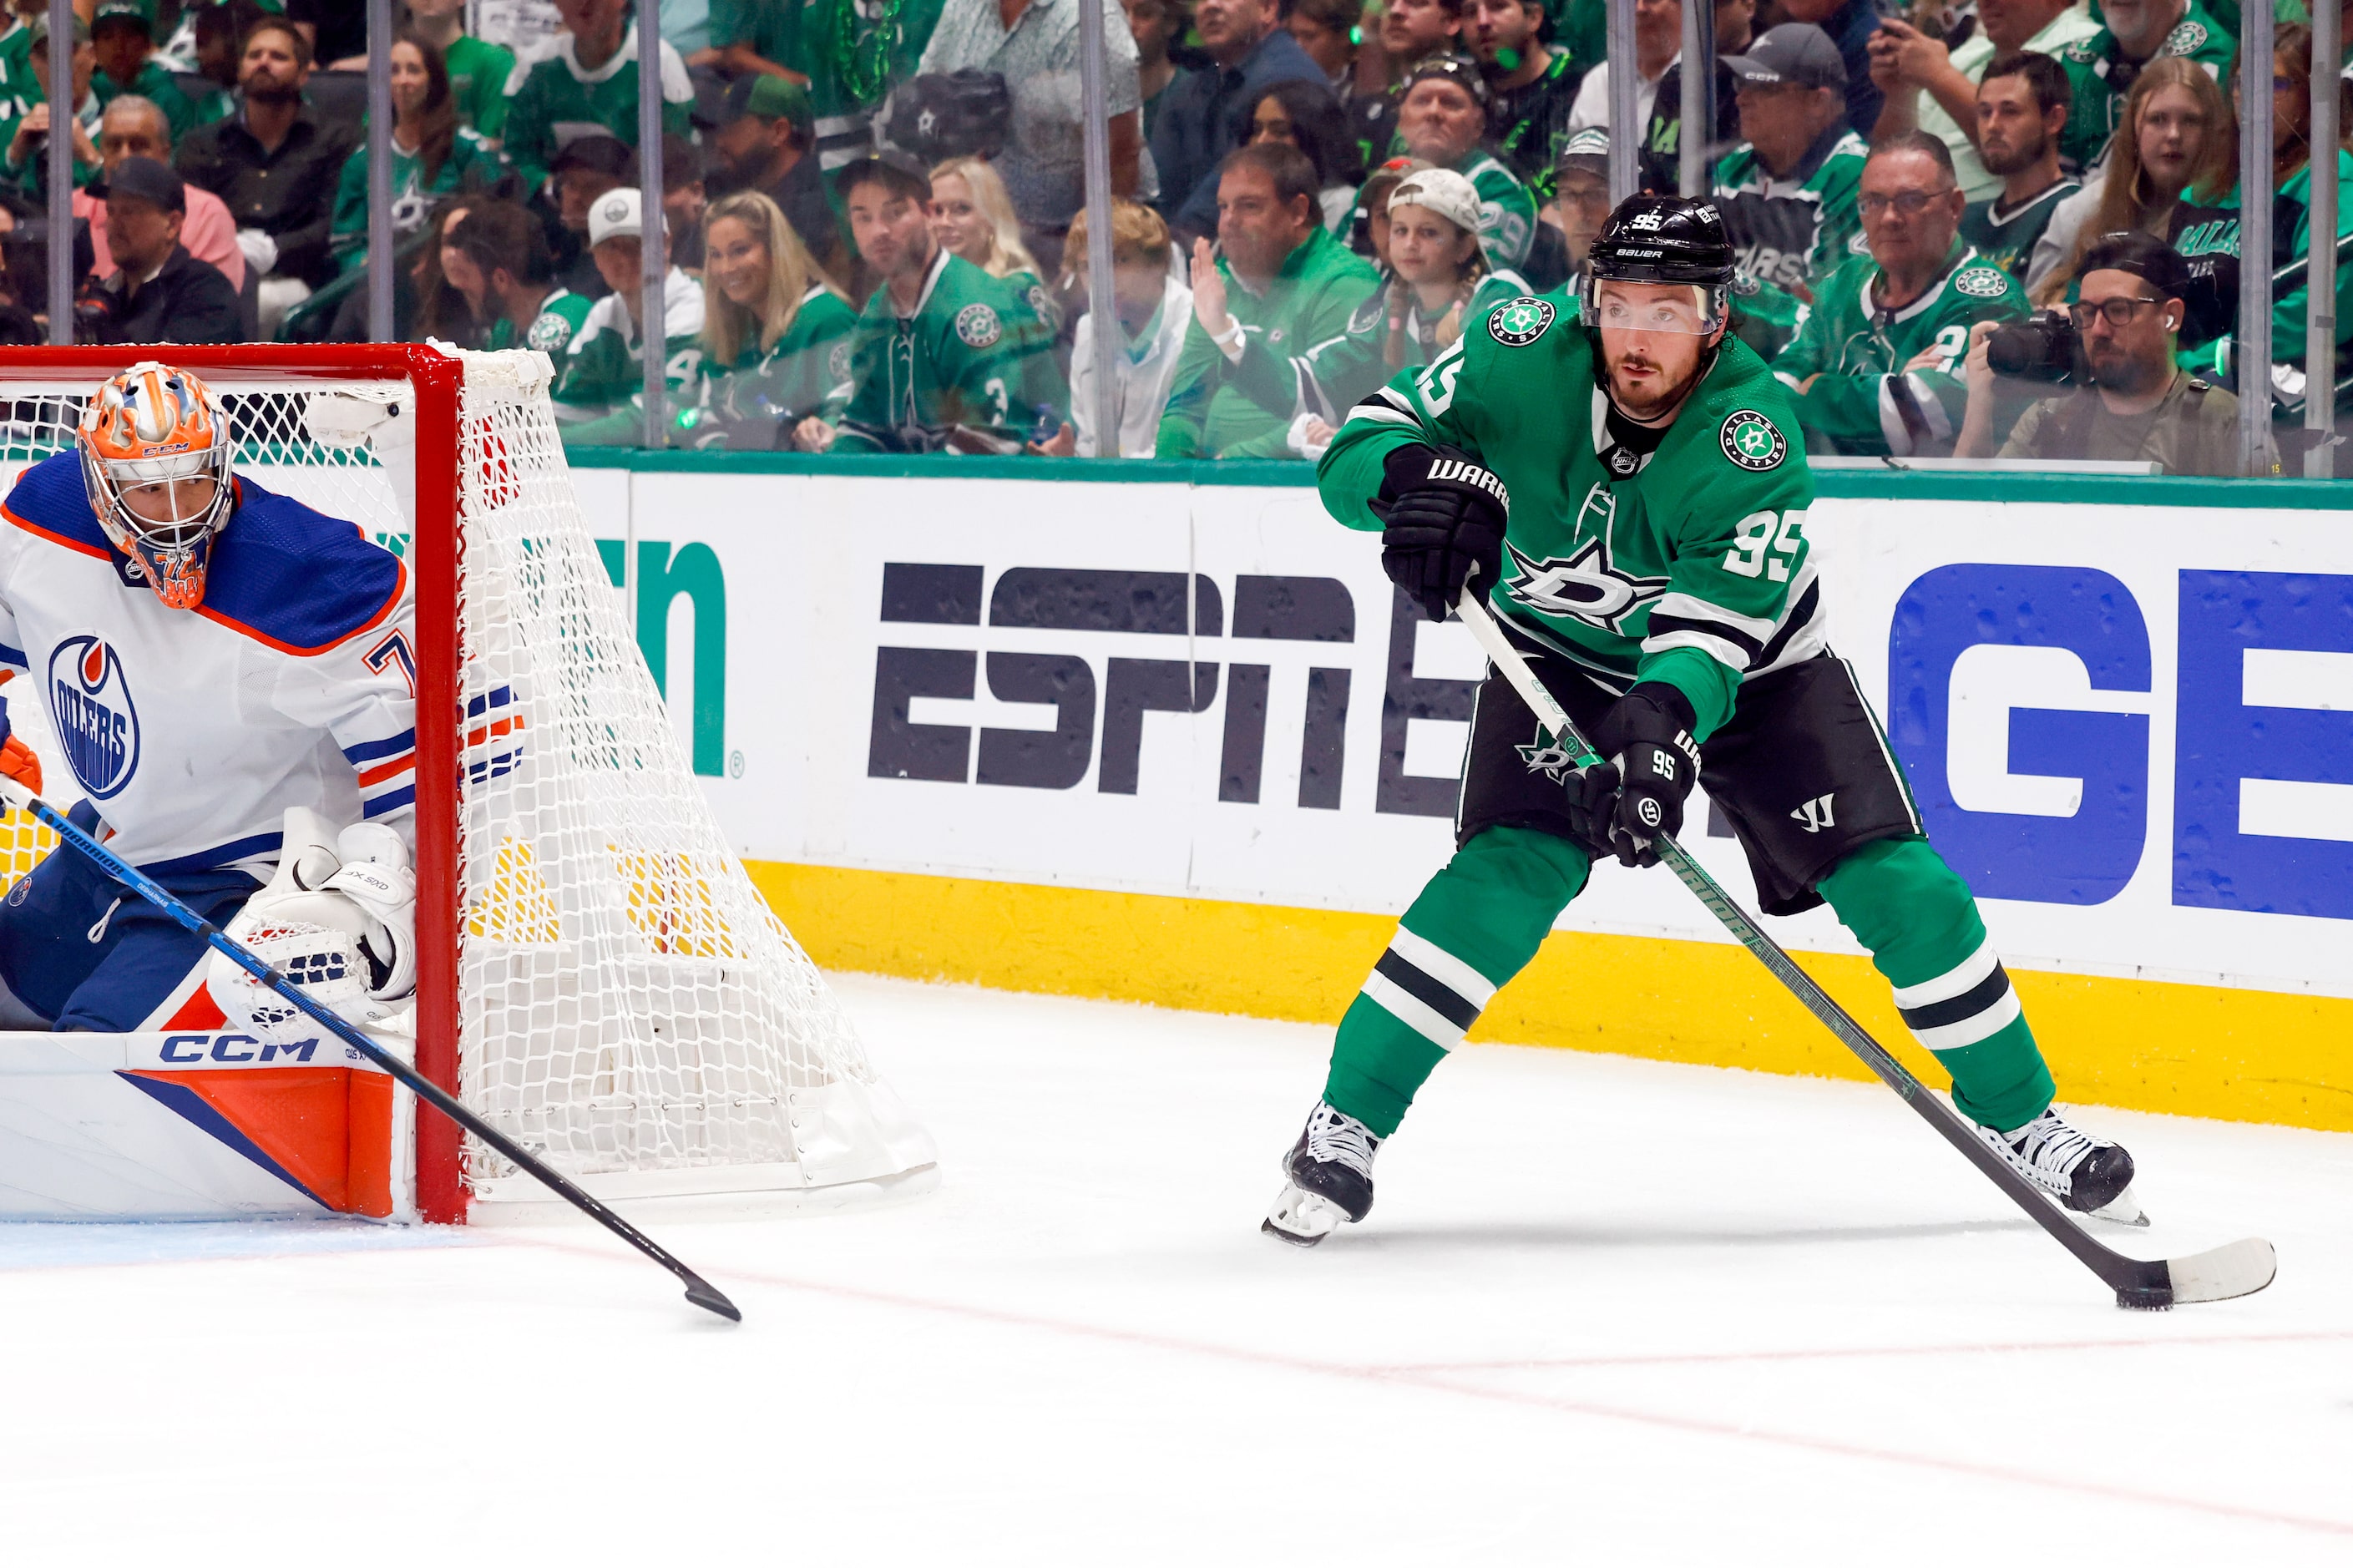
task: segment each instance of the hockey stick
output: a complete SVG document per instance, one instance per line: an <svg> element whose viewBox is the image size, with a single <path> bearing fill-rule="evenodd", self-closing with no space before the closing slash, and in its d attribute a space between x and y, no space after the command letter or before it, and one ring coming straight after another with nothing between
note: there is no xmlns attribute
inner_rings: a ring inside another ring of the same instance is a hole
<svg viewBox="0 0 2353 1568"><path fill-rule="evenodd" d="M2180 1303L2226 1300L2259 1291L2272 1281L2276 1268L2274 1248L2262 1238L2247 1238L2205 1252L2169 1260L2137 1260L2104 1247L1996 1152L1963 1117L1925 1086L1823 991L1670 836L1661 835L1651 842L1660 858L1697 898L1835 1037L2033 1219L2115 1291L2119 1307L2160 1310ZM1579 769L1601 760L1489 612L1476 589L1466 587L1459 604L1460 616L1534 714L1575 757Z"/></svg>
<svg viewBox="0 0 2353 1568"><path fill-rule="evenodd" d="M120 858L16 780L0 774L0 796L31 815L102 869L264 984L446 1116L676 1277L685 1287L689 1301L732 1321L741 1321L741 1312L729 1299L607 1206L505 1135L408 1064L373 1042L358 1028L309 995L282 973L198 915L194 910Z"/></svg>

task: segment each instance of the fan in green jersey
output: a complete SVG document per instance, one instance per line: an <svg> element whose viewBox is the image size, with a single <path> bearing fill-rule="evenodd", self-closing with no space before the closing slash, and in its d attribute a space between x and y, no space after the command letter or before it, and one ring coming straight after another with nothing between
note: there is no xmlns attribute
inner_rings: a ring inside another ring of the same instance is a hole
<svg viewBox="0 0 2353 1568"><path fill-rule="evenodd" d="M197 126L221 120L231 110L230 100L216 89L208 89L191 100L172 71L153 58L155 0L100 0L90 21L96 64L90 86L100 108L127 94L145 98L164 111L174 141Z"/></svg>
<svg viewBox="0 0 2353 1568"><path fill-rule="evenodd" d="M1712 194L1738 254L1741 269L1760 282L1804 297L1847 259L1861 230L1854 198L1868 149L1846 126L1846 68L1834 43L1816 26L1791 23L1770 29L1745 54L1724 61L1740 82L1737 103L1743 143L1717 163Z"/></svg>
<svg viewBox="0 0 2353 1568"><path fill-rule="evenodd" d="M1067 454L1076 436L1065 421L1068 388L1052 355L1052 332L1014 288L940 246L934 236L932 187L923 168L904 153L889 151L847 165L835 183L861 258L884 281L869 300L851 340L849 400L837 426L816 415L802 419L792 438L804 450Z"/></svg>
<svg viewBox="0 0 2353 1568"><path fill-rule="evenodd" d="M553 261L540 220L517 203L503 201L477 202L444 236L440 261L444 279L464 297L474 319L491 322L485 346L491 349L523 347L543 352L559 369L565 363L571 344L593 308L591 300L553 283Z"/></svg>
<svg viewBox="0 0 2353 1568"><path fill-rule="evenodd" d="M1965 207L1958 234L1984 259L2025 285L2035 247L2061 203L2082 189L2078 181L2061 173L2061 138L2071 118L2068 75L2051 56L2021 52L1992 61L1978 85L1976 98L1979 154L1988 172L2003 179L1998 195Z"/></svg>
<svg viewBox="0 0 2353 1568"><path fill-rule="evenodd" d="M390 49L390 94L396 117L389 147L391 210L395 237L404 239L423 223L437 196L490 187L502 177L507 166L496 148L483 136L459 121L452 86L438 51L417 33L403 28ZM364 144L353 150L342 167L331 226L331 251L346 275L365 266L370 216L369 149Z"/></svg>
<svg viewBox="0 0 2353 1568"><path fill-rule="evenodd" d="M634 188L620 188L598 197L590 213L591 253L597 269L611 292L589 309L561 363L552 393L560 436L566 445L632 446L643 441L646 332L641 322L643 268L662 264L660 258L643 254L642 195ZM664 273L660 353L667 392L676 398L699 374L704 298L699 284L672 265Z"/></svg>
<svg viewBox="0 0 2353 1568"><path fill-rule="evenodd" d="M1324 506L1346 526L1381 530L1384 568L1409 600L1440 620L1471 584L1603 758L1581 771L1498 672L1478 692L1457 816L1457 853L1420 892L1338 1027L1324 1093L1283 1164L1288 1180L1263 1228L1303 1247L1370 1212L1373 1158L1432 1070L1535 950L1602 859L1651 867L1658 837L1680 833L1689 794L1700 778L1746 851L1765 911L1786 915L1826 902L1872 955L1910 1030L1952 1075L1954 1100L2013 1167L2068 1207L2136 1220L2126 1152L2071 1127L2051 1110L2053 1084L1967 887L1929 844L1902 773L1850 666L1827 651L1818 567L1803 527L1812 490L1793 404L1759 359L1726 333L1734 250L1712 206L1641 195L1620 205L1593 248L1581 295L1523 298L1497 307L1431 364L1404 373L1354 409L1318 471Z"/></svg>
<svg viewBox="0 0 2353 1568"><path fill-rule="evenodd" d="M467 0L408 0L409 26L417 35L441 50L460 121L494 142L503 135L507 109L505 89L516 64L513 50L464 32Z"/></svg>
<svg viewBox="0 0 2353 1568"><path fill-rule="evenodd" d="M2029 310L2022 289L2011 276L1986 263L1957 236L1964 204L1947 150L1933 134L1904 132L1872 151L1858 195L1868 253L1852 258L1818 285L1814 304L1795 341L1773 361L1773 370L1796 395L1797 416L1810 434L1834 451L1865 455L1947 455L1965 413L1967 393L1959 373L1970 326L1981 320L2022 316Z"/></svg>
<svg viewBox="0 0 2353 1568"><path fill-rule="evenodd" d="M789 447L795 430L805 418L838 419L851 390L851 339L859 315L824 279L780 209L765 194L748 190L724 197L709 210L705 224L703 351L697 400L677 416L677 441L698 447L765 450Z"/></svg>
<svg viewBox="0 0 2353 1568"><path fill-rule="evenodd" d="M508 79L503 150L533 192L546 183L555 153L567 142L585 134L607 133L635 148L638 132L638 41L628 0L580 0L550 52L520 60ZM666 41L659 45L663 130L686 135L695 92L681 57Z"/></svg>
<svg viewBox="0 0 2353 1568"><path fill-rule="evenodd" d="M2219 81L2236 56L2235 27L2226 30L2199 0L2124 0L2113 5L2105 2L2096 11L2103 28L2090 38L2067 45L2058 55L2071 82L2072 106L2065 152L2085 170L2098 158L2119 124L2126 99L2139 72L2157 58L2178 58L2193 60Z"/></svg>
<svg viewBox="0 0 2353 1568"><path fill-rule="evenodd" d="M1488 88L1474 62L1463 56L1441 56L1421 63L1408 76L1398 98L1398 141L1407 154L1465 176L1480 194L1482 242L1491 267L1516 268L1525 264L1535 237L1536 203L1525 185L1482 144L1488 132Z"/></svg>
<svg viewBox="0 0 2353 1568"><path fill-rule="evenodd" d="M1381 294L1363 307L1350 324L1351 331L1380 331L1384 362L1388 370L1423 363L1461 337L1469 322L1505 301L1533 292L1516 271L1489 269L1477 242L1481 204L1471 182L1449 170L1425 169L1409 174L1394 188L1381 220L1388 226L1386 285Z"/></svg>

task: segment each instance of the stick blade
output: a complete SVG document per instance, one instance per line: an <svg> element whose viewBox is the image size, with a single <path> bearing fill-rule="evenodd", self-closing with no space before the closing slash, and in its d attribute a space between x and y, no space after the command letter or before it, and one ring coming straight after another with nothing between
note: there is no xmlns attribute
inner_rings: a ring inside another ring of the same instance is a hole
<svg viewBox="0 0 2353 1568"><path fill-rule="evenodd" d="M742 1311L723 1293L691 1271L684 1274L688 1283L685 1298L694 1305L733 1322L741 1322Z"/></svg>
<svg viewBox="0 0 2353 1568"><path fill-rule="evenodd" d="M2228 1300L2258 1292L2272 1283L2276 1272L2276 1256L2271 1243L2261 1238L2246 1238L2206 1252L2167 1261L2175 1303L2190 1303Z"/></svg>

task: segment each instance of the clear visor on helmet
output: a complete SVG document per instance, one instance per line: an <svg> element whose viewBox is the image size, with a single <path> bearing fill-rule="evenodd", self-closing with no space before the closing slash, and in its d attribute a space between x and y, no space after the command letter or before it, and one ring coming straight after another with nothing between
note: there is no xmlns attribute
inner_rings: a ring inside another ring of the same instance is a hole
<svg viewBox="0 0 2353 1568"><path fill-rule="evenodd" d="M1616 279L1590 279L1587 287L1587 308L1591 323L1605 331L1669 333L1704 336L1723 326L1725 313L1720 292L1694 284L1661 284Z"/></svg>
<svg viewBox="0 0 2353 1568"><path fill-rule="evenodd" d="M217 524L225 507L225 478L217 452L206 451L165 457L131 459L100 459L118 503L114 520L139 542L157 550L182 550L202 541Z"/></svg>

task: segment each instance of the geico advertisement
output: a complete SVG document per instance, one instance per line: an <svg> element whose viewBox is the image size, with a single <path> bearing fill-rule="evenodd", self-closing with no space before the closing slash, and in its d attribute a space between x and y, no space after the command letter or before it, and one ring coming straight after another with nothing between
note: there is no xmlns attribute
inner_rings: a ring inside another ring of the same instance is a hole
<svg viewBox="0 0 2353 1568"><path fill-rule="evenodd" d="M1309 489L588 472L577 477L617 579L632 521L638 634L722 821L746 857L1299 905L1400 911L1450 850L1455 784L1481 661L1462 627L1421 624L1382 576L1377 540L1330 522ZM2025 966L2353 994L2343 956L2353 921L2353 541L2333 515L2189 509L1822 500L1802 524L1821 558L1834 646L1877 700L1936 842L1978 891L2005 953ZM1717 926L1669 876L1606 866L1562 922L1575 928L1723 941ZM1702 802L1686 835L1712 871L1746 895L1744 858ZM1771 924L1791 945L1858 951L1825 910Z"/></svg>

